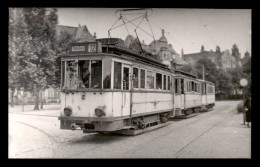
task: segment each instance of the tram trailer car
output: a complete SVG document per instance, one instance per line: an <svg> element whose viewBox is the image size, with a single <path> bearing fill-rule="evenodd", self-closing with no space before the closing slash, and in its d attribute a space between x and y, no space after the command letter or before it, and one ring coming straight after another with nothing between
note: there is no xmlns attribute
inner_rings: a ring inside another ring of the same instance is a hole
<svg viewBox="0 0 260 167"><path fill-rule="evenodd" d="M175 79L174 86L175 91L174 98L174 103L175 115L178 116L185 115L189 115L193 113L197 113L201 111L207 111L213 108L215 104L215 87L214 83L205 80L197 79L197 77L191 74L179 71L176 70L176 74L174 78Z"/></svg>
<svg viewBox="0 0 260 167"><path fill-rule="evenodd" d="M70 47L70 54L61 57L61 82L62 86L61 93L61 99L60 128L74 130L79 129L86 133L97 132L101 133L106 132L117 132L131 135L140 133L150 128L163 126L167 124L168 118L175 116L175 112L177 96L174 91L174 71L170 70L167 65L161 63L149 56L142 55L130 49L125 48L121 39L114 38L104 39L99 39L95 42L76 43L72 43Z"/></svg>

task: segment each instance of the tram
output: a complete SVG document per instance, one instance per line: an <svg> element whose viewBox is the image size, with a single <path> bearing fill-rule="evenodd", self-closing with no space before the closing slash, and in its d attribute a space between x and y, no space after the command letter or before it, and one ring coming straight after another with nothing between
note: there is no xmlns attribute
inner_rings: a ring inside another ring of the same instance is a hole
<svg viewBox="0 0 260 167"><path fill-rule="evenodd" d="M61 99L61 109L59 118L60 122L60 128L65 129L74 130L78 129L86 133L99 132L97 133L112 132L133 135L141 133L148 130L164 126L169 124L169 118L181 115L188 115L203 110L208 110L214 106L215 98L215 88L214 84L208 81L198 79L193 75L180 71L170 69L168 66L161 63L152 56L148 54L142 54L131 49L124 47L124 40L116 38L102 38L93 42L71 43L69 54L61 56L61 83L62 87L60 95Z"/></svg>

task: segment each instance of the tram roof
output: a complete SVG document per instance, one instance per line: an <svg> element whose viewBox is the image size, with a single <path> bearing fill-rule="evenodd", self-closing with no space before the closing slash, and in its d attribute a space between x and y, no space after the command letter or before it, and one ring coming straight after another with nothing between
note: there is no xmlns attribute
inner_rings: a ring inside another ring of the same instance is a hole
<svg viewBox="0 0 260 167"><path fill-rule="evenodd" d="M196 79L202 82L204 82L215 85L214 83L206 80L200 79Z"/></svg>
<svg viewBox="0 0 260 167"><path fill-rule="evenodd" d="M195 79L199 78L197 76L190 73L185 72L180 70L175 70L175 73L178 74L190 77Z"/></svg>
<svg viewBox="0 0 260 167"><path fill-rule="evenodd" d="M112 39L106 38L96 39L102 43L102 47L105 51L106 48L113 48L114 50L114 54L117 54L117 52L123 53L128 55L134 58L139 61L143 62L144 61L149 64L153 65L158 66L165 69L170 70L170 68L166 65L162 63L157 59L152 54L144 52L145 53L140 53L132 49L130 49L124 46L124 44L122 40L117 38L110 38Z"/></svg>

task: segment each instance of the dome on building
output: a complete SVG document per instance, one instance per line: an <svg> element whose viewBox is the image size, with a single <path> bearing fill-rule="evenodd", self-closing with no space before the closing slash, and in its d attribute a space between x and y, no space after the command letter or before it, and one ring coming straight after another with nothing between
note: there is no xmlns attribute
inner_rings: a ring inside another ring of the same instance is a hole
<svg viewBox="0 0 260 167"><path fill-rule="evenodd" d="M164 29L162 29L162 36L159 40L160 42L164 42L167 43L167 40L165 36L164 35Z"/></svg>

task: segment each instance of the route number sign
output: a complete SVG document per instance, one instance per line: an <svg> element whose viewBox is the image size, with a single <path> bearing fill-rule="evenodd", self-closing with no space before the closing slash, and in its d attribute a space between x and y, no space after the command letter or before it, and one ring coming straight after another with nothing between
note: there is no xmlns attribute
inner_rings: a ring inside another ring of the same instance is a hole
<svg viewBox="0 0 260 167"><path fill-rule="evenodd" d="M96 52L96 43L92 43L94 44L88 44L88 52Z"/></svg>

